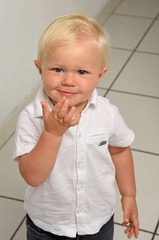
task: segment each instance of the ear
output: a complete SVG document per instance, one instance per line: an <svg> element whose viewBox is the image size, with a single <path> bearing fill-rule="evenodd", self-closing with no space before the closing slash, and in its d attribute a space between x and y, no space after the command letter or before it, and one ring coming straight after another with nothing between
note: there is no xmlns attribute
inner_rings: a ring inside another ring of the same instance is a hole
<svg viewBox="0 0 159 240"><path fill-rule="evenodd" d="M98 85L100 81L103 77L106 72L107 72L108 68L108 66L106 66L100 71L99 76L97 80L97 85Z"/></svg>
<svg viewBox="0 0 159 240"><path fill-rule="evenodd" d="M38 70L40 75L42 74L42 70L40 62L38 60L34 60L34 63Z"/></svg>

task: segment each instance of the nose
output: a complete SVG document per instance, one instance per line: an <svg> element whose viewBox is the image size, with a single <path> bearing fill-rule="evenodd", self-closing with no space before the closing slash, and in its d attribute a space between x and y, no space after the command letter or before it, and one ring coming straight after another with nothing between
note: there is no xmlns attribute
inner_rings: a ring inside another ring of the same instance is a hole
<svg viewBox="0 0 159 240"><path fill-rule="evenodd" d="M68 74L65 74L63 80L62 81L62 85L69 86L75 86L76 84L75 78L74 74L70 73L66 73Z"/></svg>

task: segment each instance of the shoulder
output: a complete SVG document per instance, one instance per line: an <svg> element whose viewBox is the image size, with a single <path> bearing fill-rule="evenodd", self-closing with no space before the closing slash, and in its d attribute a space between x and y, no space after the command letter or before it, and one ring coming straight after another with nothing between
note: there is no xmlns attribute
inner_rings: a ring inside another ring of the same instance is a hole
<svg viewBox="0 0 159 240"><path fill-rule="evenodd" d="M16 138L18 138L20 142L21 140L22 142L22 138L25 143L29 138L29 142L32 142L34 138L35 142L37 142L42 132L43 128L43 122L42 117L37 117L35 116L35 112L34 101L32 102L24 108L24 109L20 114L17 121L15 133Z"/></svg>
<svg viewBox="0 0 159 240"><path fill-rule="evenodd" d="M102 96L97 96L97 104L101 106L104 105L102 106L107 106L111 108L113 106L115 106L109 101L110 100Z"/></svg>
<svg viewBox="0 0 159 240"><path fill-rule="evenodd" d="M33 118L34 114L34 102L32 102L24 108L21 112L18 118L18 122L17 120L18 124L20 122L26 122L28 120Z"/></svg>
<svg viewBox="0 0 159 240"><path fill-rule="evenodd" d="M113 104L106 98L101 96L98 96L97 101L97 107L99 110L100 111L104 114L105 112L105 114L109 114L111 118L112 116L113 118L113 114L114 115L117 110L118 112L118 108Z"/></svg>
<svg viewBox="0 0 159 240"><path fill-rule="evenodd" d="M98 96L97 105L97 112L98 116L101 116L105 121L109 122L110 129L114 129L114 126L118 126L120 122L124 122L124 120L117 106L113 104L109 101L110 100L106 98L101 96Z"/></svg>
<svg viewBox="0 0 159 240"><path fill-rule="evenodd" d="M99 128L99 126L103 128L108 128L109 130L110 131L112 127L113 117L113 107L109 100L101 96L97 96L96 101L94 101L94 105L90 105L92 106L90 107L87 115L89 120L89 124L93 125L95 128L95 126Z"/></svg>
<svg viewBox="0 0 159 240"><path fill-rule="evenodd" d="M106 116L109 117L110 121L111 119L112 125L114 122L118 122L121 117L122 119L122 117L117 106L111 103L107 98L100 96L98 96L98 107L103 114L105 113Z"/></svg>

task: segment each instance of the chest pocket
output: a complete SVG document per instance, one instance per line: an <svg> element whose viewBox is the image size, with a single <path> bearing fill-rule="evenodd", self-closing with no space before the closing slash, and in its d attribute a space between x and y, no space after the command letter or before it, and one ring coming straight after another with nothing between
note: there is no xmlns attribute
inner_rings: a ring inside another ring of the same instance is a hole
<svg viewBox="0 0 159 240"><path fill-rule="evenodd" d="M100 128L101 129L97 128L99 129L93 129L93 131L89 132L88 130L86 141L87 155L93 165L92 161L95 162L94 159L98 159L99 164L100 162L100 167L104 169L106 161L105 161L108 151L108 133L106 129Z"/></svg>
<svg viewBox="0 0 159 240"><path fill-rule="evenodd" d="M107 133L106 129L94 129L94 131L88 132L87 139L87 144L94 145L95 148L95 146L99 147L103 147L107 148L108 144L108 131Z"/></svg>

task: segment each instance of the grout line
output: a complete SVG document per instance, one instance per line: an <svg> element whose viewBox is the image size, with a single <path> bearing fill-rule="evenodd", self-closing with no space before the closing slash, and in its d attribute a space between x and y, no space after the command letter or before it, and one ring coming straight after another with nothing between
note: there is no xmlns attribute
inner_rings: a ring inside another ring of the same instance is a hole
<svg viewBox="0 0 159 240"><path fill-rule="evenodd" d="M154 239L156 235L159 236L159 234L157 234L157 231L159 227L159 219L155 228L155 231L154 232L151 240L155 240Z"/></svg>
<svg viewBox="0 0 159 240"><path fill-rule="evenodd" d="M157 19L159 15L159 12L150 24L145 32L141 38L132 52L123 66L118 73L114 79L114 80L110 86L108 90L104 96L105 98L106 96L109 92L112 87L120 75L122 71L123 71L125 67L128 63L134 54L141 43L147 34L148 32L151 28Z"/></svg>
<svg viewBox="0 0 159 240"><path fill-rule="evenodd" d="M139 231L151 234L155 234L153 232L143 229L139 228ZM119 225L119 226L123 227L121 223L115 222L114 223L115 225ZM151 240L152 240L152 239L151 238Z"/></svg>
<svg viewBox="0 0 159 240"><path fill-rule="evenodd" d="M116 81L120 75L121 73L124 69L127 64L133 55L134 54L134 50L130 55L127 60L118 73L111 84L109 88L104 96L105 98L109 92Z"/></svg>
<svg viewBox="0 0 159 240"><path fill-rule="evenodd" d="M159 97L150 95L143 94L131 92L120 90L112 89L103 89L108 91L109 90L109 92L114 92L126 94L138 96L143 97L152 98L150 99L155 99L159 100Z"/></svg>
<svg viewBox="0 0 159 240"><path fill-rule="evenodd" d="M6 199L20 202L24 202L24 200L19 199L5 196L1 195L0 194L0 198L2 198Z"/></svg>
<svg viewBox="0 0 159 240"><path fill-rule="evenodd" d="M99 88L97 85L96 89L98 89L107 91L108 89L109 88L104 88L99 86Z"/></svg>
<svg viewBox="0 0 159 240"><path fill-rule="evenodd" d="M119 7L124 0L121 0L121 2L119 2L119 4L113 9L112 14L113 15L118 7Z"/></svg>
<svg viewBox="0 0 159 240"><path fill-rule="evenodd" d="M112 46L110 47L110 51L111 53L111 49L119 50L131 52L134 50L132 49L124 48L120 47Z"/></svg>
<svg viewBox="0 0 159 240"><path fill-rule="evenodd" d="M136 51L138 47L141 43L147 34L154 24L157 19L159 15L159 13L157 13L157 14L149 26L145 32L136 46L134 50L135 51Z"/></svg>
<svg viewBox="0 0 159 240"><path fill-rule="evenodd" d="M158 57L159 53L159 52L155 53L157 52L152 52L140 50L136 50L135 52L145 54L153 55L157 55ZM132 52L134 50L132 49L131 49L119 47L112 46L110 50L111 53L111 49L119 50L124 51Z"/></svg>
<svg viewBox="0 0 159 240"><path fill-rule="evenodd" d="M152 55L158 56L159 54L159 52L155 53L156 52L150 52L146 51L136 50L137 53L141 53L149 55L147 54Z"/></svg>
<svg viewBox="0 0 159 240"><path fill-rule="evenodd" d="M152 155L159 156L159 153L155 153L142 150L138 149L135 149L131 148L131 150L138 152L144 153Z"/></svg>
<svg viewBox="0 0 159 240"><path fill-rule="evenodd" d="M26 218L26 214L25 216L22 220L17 228L11 237L10 240L13 240L14 237L22 225Z"/></svg>
<svg viewBox="0 0 159 240"><path fill-rule="evenodd" d="M128 14L120 13L112 13L115 15L126 17L136 18L141 19L145 19L152 20L156 17L151 17L141 16Z"/></svg>
<svg viewBox="0 0 159 240"><path fill-rule="evenodd" d="M115 0L111 1L109 0L102 9L97 16L96 19L101 25L105 24L105 23L110 16L111 16L114 11L114 9L116 9L123 0Z"/></svg>
<svg viewBox="0 0 159 240"><path fill-rule="evenodd" d="M119 2L116 6L115 8L114 6L114 8L106 19L104 23L102 24L104 25L115 12L116 10L124 0L123 0L119 1Z"/></svg>

